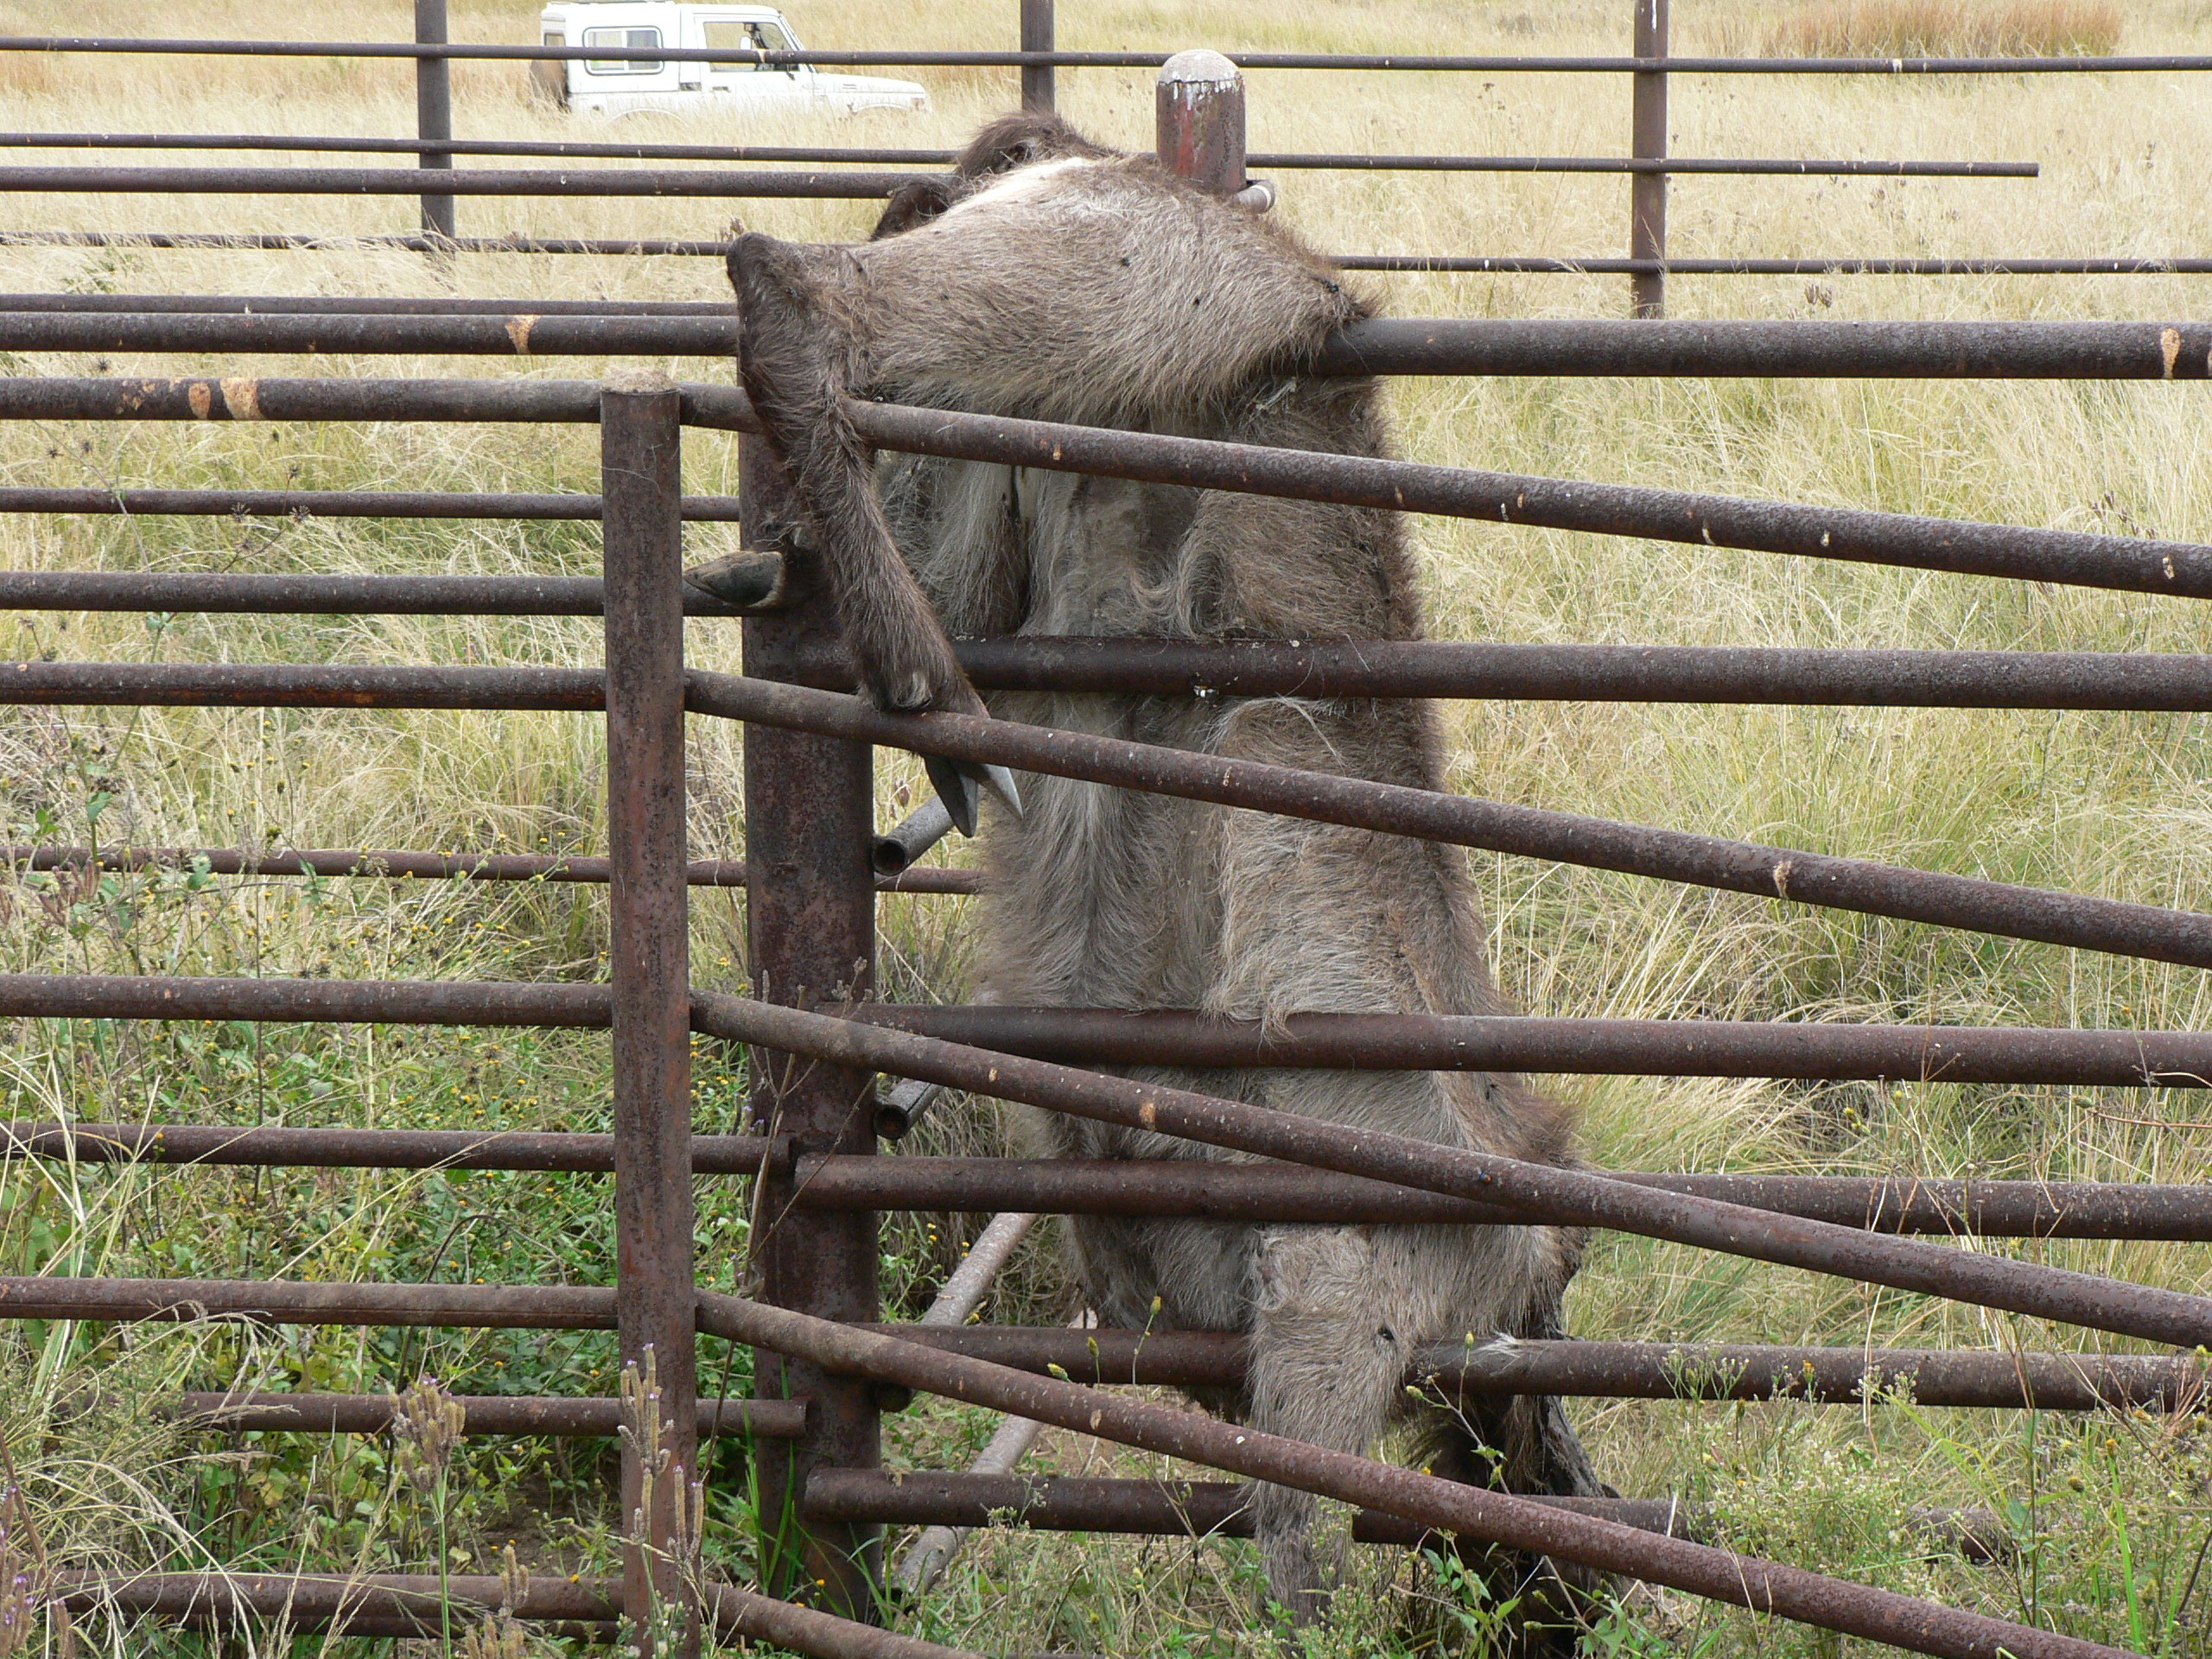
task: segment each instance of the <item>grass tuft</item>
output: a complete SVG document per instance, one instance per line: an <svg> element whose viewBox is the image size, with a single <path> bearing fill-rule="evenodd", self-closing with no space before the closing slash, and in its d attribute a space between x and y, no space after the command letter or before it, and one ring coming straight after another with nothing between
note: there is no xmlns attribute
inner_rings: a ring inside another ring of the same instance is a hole
<svg viewBox="0 0 2212 1659"><path fill-rule="evenodd" d="M1773 23L1764 35L1760 48L1764 55L1903 57L2104 55L2113 52L2122 33L2122 9L2111 0L1819 0Z"/></svg>

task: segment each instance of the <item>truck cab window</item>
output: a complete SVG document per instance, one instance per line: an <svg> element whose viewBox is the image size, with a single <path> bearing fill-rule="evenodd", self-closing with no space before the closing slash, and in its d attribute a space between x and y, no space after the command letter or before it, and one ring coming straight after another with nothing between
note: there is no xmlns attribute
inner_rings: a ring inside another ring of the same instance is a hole
<svg viewBox="0 0 2212 1659"><path fill-rule="evenodd" d="M658 47L663 42L658 28L593 28L583 31L582 45L590 46L647 48ZM594 75L658 74L664 64L656 61L616 60L588 60L585 67Z"/></svg>
<svg viewBox="0 0 2212 1659"><path fill-rule="evenodd" d="M758 44L753 33L741 19L709 19L702 23L703 44L709 48L751 48ZM760 67L753 62L735 60L721 61L712 61L709 67L713 71L725 73L753 69Z"/></svg>
<svg viewBox="0 0 2212 1659"><path fill-rule="evenodd" d="M706 44L709 47L751 47L756 51L791 51L791 38L771 22L736 22L734 17L706 26ZM767 71L790 75L791 64L715 64L715 68L764 68Z"/></svg>

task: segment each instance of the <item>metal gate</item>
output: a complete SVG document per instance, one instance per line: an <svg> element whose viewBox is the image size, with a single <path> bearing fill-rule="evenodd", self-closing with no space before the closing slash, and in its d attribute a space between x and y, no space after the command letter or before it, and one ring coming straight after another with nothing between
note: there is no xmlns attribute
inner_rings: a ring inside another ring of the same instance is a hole
<svg viewBox="0 0 2212 1659"><path fill-rule="evenodd" d="M774 461L748 435L736 500L680 494L683 429L756 429L741 392L665 380L0 379L0 419L524 422L600 425L599 495L0 489L0 510L599 519L603 579L0 574L0 602L16 607L604 615L607 670L20 663L0 668L10 703L604 710L609 756L607 857L207 853L211 870L606 881L613 925L609 984L0 976L0 1016L603 1027L613 1046L613 1135L17 1123L21 1154L282 1166L611 1171L619 1281L606 1288L0 1278L0 1313L16 1319L170 1319L232 1314L309 1323L615 1329L628 1375L622 1400L467 1402L477 1432L624 1431L625 1579L533 1586L514 1613L683 1652L703 1624L825 1656L948 1652L878 1628L885 1523L982 1524L1011 1508L1035 1524L1175 1533L1236 1529L1241 1488L880 1471L877 1416L885 1389L924 1390L1359 1505L1357 1536L1408 1543L1446 1534L1510 1545L1926 1653L2037 1658L2112 1650L1713 1548L1663 1503L1544 1500L1480 1490L1100 1391L1101 1383L1233 1382L1242 1340L1225 1333L877 1326L875 1213L892 1208L1600 1226L2172 1345L2176 1358L1535 1342L1427 1356L1414 1381L1449 1392L1853 1399L1869 1378L1910 1378L1925 1402L2071 1408L2200 1400L2212 1300L1924 1243L1905 1234L2212 1239L2212 1192L2204 1188L1560 1170L1399 1140L1084 1070L1140 1063L2180 1086L2212 1077L2212 1037L2193 1033L1305 1014L1278 1032L1180 1013L890 1005L871 1000L875 892L969 890L948 873L875 874L870 747L878 744L1743 893L2198 967L2212 967L2212 918L958 715L893 716L857 701ZM2205 659L2158 655L1014 639L962 645L977 685L1176 695L1489 697L2212 711ZM1533 525L2197 598L2212 597L2212 547L1574 482L859 404L861 435L891 450ZM1802 376L2202 379L2212 374L2212 324L1669 323L1377 321L1348 330L1311 369L1316 374ZM261 302L99 313L68 305L0 316L0 342L18 348L721 354L733 344L726 318L366 300L335 314ZM1272 1162L1083 1165L877 1156L877 1073L1163 1132ZM497 1580L207 1575L55 1583L54 1603L210 1621L257 1611L361 1634L436 1631L449 1605L499 1605ZM751 1434L778 1535L760 1587L705 1581L698 1572L700 1435ZM683 820L685 716L745 723L746 861L690 862ZM691 1260L693 1179L750 1177L772 1214L757 1301L702 1288ZM689 886L745 886L757 1001L695 989L686 963ZM754 1133L693 1135L689 1083L695 1033L751 1048ZM1247 185L1237 109L1163 98L1162 149L1224 193ZM357 1431L390 1418L378 1397L278 1396L193 1402L234 1426ZM711 593L684 578L682 524L736 516L754 555ZM755 1347L758 1398L701 1400L692 1346L699 1331ZM684 616L743 617L743 675L686 669ZM129 849L19 848L17 868L130 867L186 855Z"/></svg>

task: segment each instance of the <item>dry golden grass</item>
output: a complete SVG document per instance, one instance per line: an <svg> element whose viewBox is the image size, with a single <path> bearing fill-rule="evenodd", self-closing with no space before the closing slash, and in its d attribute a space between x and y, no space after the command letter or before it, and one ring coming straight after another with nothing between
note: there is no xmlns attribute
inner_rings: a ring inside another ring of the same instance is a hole
<svg viewBox="0 0 2212 1659"><path fill-rule="evenodd" d="M1763 54L1777 56L1974 56L2103 55L2114 52L2122 33L2122 9L2112 0L1819 0L1771 24L1760 39Z"/></svg>

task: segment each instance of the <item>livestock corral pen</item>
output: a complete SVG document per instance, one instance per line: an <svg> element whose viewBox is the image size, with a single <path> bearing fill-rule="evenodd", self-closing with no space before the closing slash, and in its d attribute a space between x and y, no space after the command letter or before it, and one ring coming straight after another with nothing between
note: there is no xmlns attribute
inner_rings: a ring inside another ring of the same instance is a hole
<svg viewBox="0 0 2212 1659"><path fill-rule="evenodd" d="M1169 51L1458 56L1459 68L1251 67L1249 145L1283 216L1349 264L1503 266L1358 274L1396 318L1344 338L1319 372L1388 373L1405 467L862 410L880 445L1415 509L1437 647L967 645L975 681L1240 695L1439 695L1461 798L1373 791L983 722L880 717L851 702L741 392L716 258L486 248L718 244L731 223L826 242L865 235L874 200L750 194L450 194L454 243L423 251L410 156L209 149L187 136L412 137L439 120L411 59L0 50L0 218L2 652L1 1071L14 1155L0 1172L0 1653L555 1652L598 1641L843 1653L1484 1653L1516 1618L1434 1528L1624 1571L1585 1640L1594 1653L2201 1651L2212 1596L2212 1462L2196 1354L2212 1332L2206 745L2212 484L2200 459L2207 277L2205 8L2130 6L2114 67L1980 64L1980 73L1675 73L1508 60L1758 55L1783 9L1732 3L1100 9L835 3L793 16L811 48L921 54L1047 45L1118 61L918 64L934 107L833 120L575 119L531 100L524 61L453 60L449 128L461 143L945 152L1027 90L1110 143L1154 147L1154 62ZM1287 1030L967 1007L963 843L872 880L868 841L928 801L912 747L1436 837L1473 848L1498 975L1528 1020L1294 1020ZM1567 1304L1573 1341L1432 1351L1407 1382L1452 1399L1557 1391L1618 1501L1548 1511L1213 1426L1171 1389L1234 1381L1238 1345L1200 1332L1084 1331L1046 1216L1089 1211L1344 1222L1541 1216L1599 1224ZM1420 1157L1080 1071L1164 1059L1521 1069L1580 1109L1587 1176ZM1359 1549L1327 1624L1287 1634L1260 1612L1236 1478L1291 1478L1344 1502ZM205 4L166 23L100 3L0 6L7 35L409 41L443 6ZM1147 1122L1282 1162L1109 1171L1005 1160L989 1095ZM834 170L810 158L459 154L454 168ZM267 192L209 169L408 167L410 178ZM459 3L454 43L529 44L534 6ZM1505 158L1486 172L1301 167L1342 154ZM1852 162L1831 171L1656 174L1659 157ZM1193 141L1184 162L1209 188L1243 187L1233 151ZM179 141L123 155L76 139L137 132ZM1014 1464L1001 1410L1046 1425ZM1524 162L1643 157L1626 175Z"/></svg>

